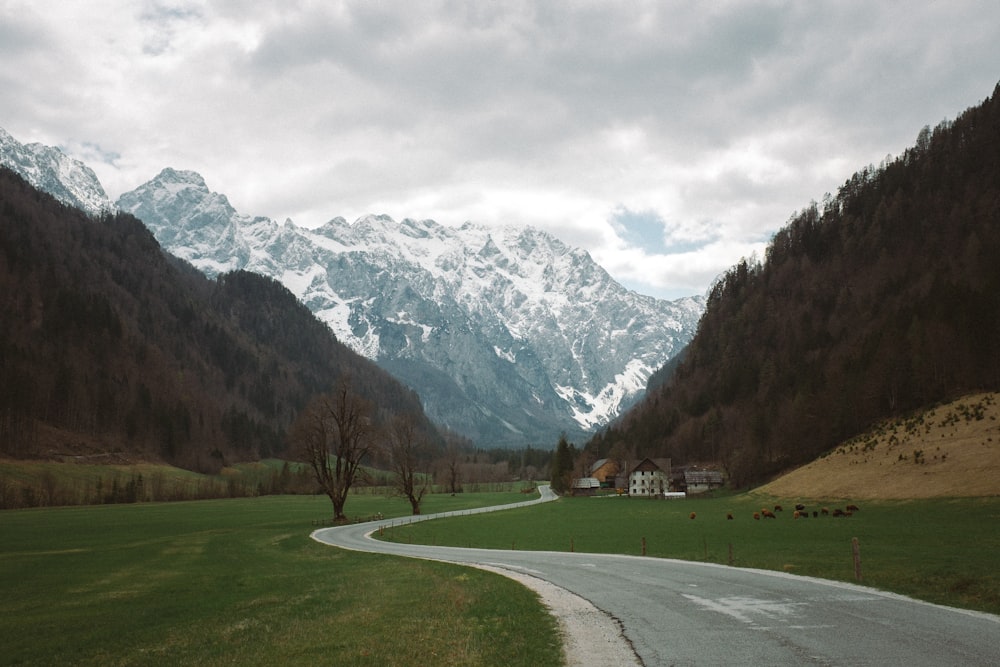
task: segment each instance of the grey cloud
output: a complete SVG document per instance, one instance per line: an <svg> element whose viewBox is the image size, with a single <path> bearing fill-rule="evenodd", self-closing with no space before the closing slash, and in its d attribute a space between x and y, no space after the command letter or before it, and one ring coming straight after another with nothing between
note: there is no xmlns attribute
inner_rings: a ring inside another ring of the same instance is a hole
<svg viewBox="0 0 1000 667"><path fill-rule="evenodd" d="M23 56L28 53L43 53L52 46L52 41L43 24L31 13L14 12L2 12L3 19L0 23L0 55L7 57Z"/></svg>
<svg viewBox="0 0 1000 667"><path fill-rule="evenodd" d="M154 1L146 4L139 11L137 16L140 26L144 33L143 53L150 55L160 55L172 50L174 41L179 32L183 31L187 25L199 22L204 18L203 14L196 6L189 2L168 2Z"/></svg>
<svg viewBox="0 0 1000 667"><path fill-rule="evenodd" d="M566 1L385 3L294 1L274 5L233 0L122 2L99 18L68 2L35 13L0 4L0 52L7 66L0 73L0 123L12 131L26 127L85 156L102 157L112 176L149 178L166 164L203 171L217 189L245 200L248 213L281 217L301 211L321 219L370 207L399 217L424 215L406 207L430 206L457 224L496 205L504 222L535 203L545 211L523 211L525 220L548 216L547 228L592 250L609 245L616 205L661 223L674 251L702 246L698 276L712 272L701 259L718 248L745 248L781 225L793 211L839 186L855 169L907 148L921 127L954 115L990 93L998 78L1000 19L996 3L979 0L911 3L834 0L690 3L686 1L572 2ZM719 253L719 272L739 258Z"/></svg>

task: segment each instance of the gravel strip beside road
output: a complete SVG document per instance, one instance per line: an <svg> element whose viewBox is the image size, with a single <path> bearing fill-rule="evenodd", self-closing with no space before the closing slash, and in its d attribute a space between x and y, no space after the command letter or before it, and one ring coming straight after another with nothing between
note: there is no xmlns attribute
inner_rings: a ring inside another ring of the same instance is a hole
<svg viewBox="0 0 1000 667"><path fill-rule="evenodd" d="M624 637L620 623L585 599L548 582L526 574L506 569L484 565L468 564L513 579L536 592L550 612L558 621L562 634L567 667L586 667L599 664L606 665L642 667L642 663L634 651L629 641Z"/></svg>

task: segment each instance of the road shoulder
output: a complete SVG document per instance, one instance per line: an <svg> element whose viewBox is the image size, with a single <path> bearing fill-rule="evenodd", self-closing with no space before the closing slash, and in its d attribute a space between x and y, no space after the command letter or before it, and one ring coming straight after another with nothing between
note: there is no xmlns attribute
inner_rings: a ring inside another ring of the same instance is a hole
<svg viewBox="0 0 1000 667"><path fill-rule="evenodd" d="M504 568L468 563L468 565L493 572L515 580L537 593L543 604L558 621L563 638L567 667L586 667L590 665L601 664L642 667L642 663L634 651L630 642L624 635L620 623L585 599L551 583L527 574Z"/></svg>

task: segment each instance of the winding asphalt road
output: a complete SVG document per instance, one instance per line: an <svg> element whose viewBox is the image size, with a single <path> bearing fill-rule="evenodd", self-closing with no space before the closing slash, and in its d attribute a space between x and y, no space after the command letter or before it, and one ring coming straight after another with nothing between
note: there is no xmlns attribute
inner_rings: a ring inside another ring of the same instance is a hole
<svg viewBox="0 0 1000 667"><path fill-rule="evenodd" d="M347 549L497 567L538 577L583 597L621 622L624 632L645 665L884 665L917 666L1000 665L1000 616L943 607L856 585L766 571L648 557L576 553L496 550L408 545L371 540L370 534L381 526L519 507L555 499L548 487L542 487L542 499L497 507L381 521L317 530L312 535L317 541Z"/></svg>

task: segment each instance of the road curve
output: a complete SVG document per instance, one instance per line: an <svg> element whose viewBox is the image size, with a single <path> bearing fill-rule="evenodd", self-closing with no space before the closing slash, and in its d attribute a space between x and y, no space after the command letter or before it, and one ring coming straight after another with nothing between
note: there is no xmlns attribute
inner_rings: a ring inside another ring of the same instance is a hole
<svg viewBox="0 0 1000 667"><path fill-rule="evenodd" d="M620 555L530 551L510 551L397 544L375 540L369 536L380 527L523 506L555 499L546 485L540 499L503 506L373 522L317 530L311 535L316 541L347 549L486 566L539 578L580 596L617 620L644 665L923 665L1000 665L1000 616L935 605L861 586L782 573L668 559Z"/></svg>

